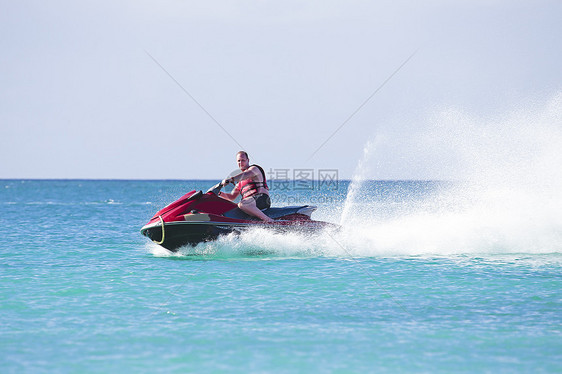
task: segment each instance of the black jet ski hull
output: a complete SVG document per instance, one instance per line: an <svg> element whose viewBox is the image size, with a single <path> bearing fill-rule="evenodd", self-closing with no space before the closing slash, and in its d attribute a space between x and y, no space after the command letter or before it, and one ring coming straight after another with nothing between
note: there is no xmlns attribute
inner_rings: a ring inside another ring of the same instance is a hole
<svg viewBox="0 0 562 374"><path fill-rule="evenodd" d="M171 251L175 251L181 247L189 245L194 246L200 243L215 240L221 235L226 235L233 232L238 233L245 229L247 225L227 225L223 223L218 224L183 222L176 222L172 223L165 223L163 232L161 225L149 227L144 227L140 232L154 242Z"/></svg>
<svg viewBox="0 0 562 374"><path fill-rule="evenodd" d="M286 222L279 222L275 224L245 223L205 222L201 223L187 222L182 222L164 223L164 234L161 225L152 225L143 227L141 233L152 240L154 242L171 251L176 251L180 248L186 246L195 246L200 243L216 240L219 236L234 233L238 234L246 230L253 228L260 228L278 232L297 232L309 234L315 233L327 228L335 228L338 226L323 222L318 221Z"/></svg>

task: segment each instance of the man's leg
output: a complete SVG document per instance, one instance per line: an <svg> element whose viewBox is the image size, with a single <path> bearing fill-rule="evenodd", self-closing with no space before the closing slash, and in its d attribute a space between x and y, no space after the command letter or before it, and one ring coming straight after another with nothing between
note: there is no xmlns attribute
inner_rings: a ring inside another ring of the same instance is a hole
<svg viewBox="0 0 562 374"><path fill-rule="evenodd" d="M257 208L256 203L254 199L250 197L242 200L238 203L239 208L248 214L259 218L266 222L273 222L273 220L262 212L261 210Z"/></svg>

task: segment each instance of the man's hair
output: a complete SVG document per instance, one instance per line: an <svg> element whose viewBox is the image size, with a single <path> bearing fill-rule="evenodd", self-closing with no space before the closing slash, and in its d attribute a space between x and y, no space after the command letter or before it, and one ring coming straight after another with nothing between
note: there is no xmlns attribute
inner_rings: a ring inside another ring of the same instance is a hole
<svg viewBox="0 0 562 374"><path fill-rule="evenodd" d="M247 152L244 151L240 151L235 155L239 156L237 155L241 155L243 154L249 161L249 157L247 153Z"/></svg>

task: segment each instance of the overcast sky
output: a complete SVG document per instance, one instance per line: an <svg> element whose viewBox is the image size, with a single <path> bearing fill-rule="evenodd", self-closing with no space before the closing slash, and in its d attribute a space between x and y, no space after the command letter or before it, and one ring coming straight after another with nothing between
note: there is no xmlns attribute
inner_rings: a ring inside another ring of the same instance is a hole
<svg viewBox="0 0 562 374"><path fill-rule="evenodd" d="M562 1L473 0L393 1L224 1L151 1L133 0L59 1L0 0L0 178L90 178L195 179L222 178L236 167L235 154L242 147L266 169L338 169L340 178L351 178L368 140L378 147L370 179L424 179L453 177L440 161L449 157L437 138L427 142L431 122L452 108L474 118L495 118L531 102L547 102L562 90L562 21ZM439 123L446 133L448 123Z"/></svg>

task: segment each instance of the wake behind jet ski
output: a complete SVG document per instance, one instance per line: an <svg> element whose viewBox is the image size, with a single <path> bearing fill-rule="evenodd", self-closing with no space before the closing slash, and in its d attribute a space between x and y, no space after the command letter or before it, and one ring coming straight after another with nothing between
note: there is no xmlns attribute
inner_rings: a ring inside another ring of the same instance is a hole
<svg viewBox="0 0 562 374"><path fill-rule="evenodd" d="M238 233L253 227L258 227L281 231L293 231L314 232L329 227L337 227L330 223L311 220L311 214L317 207L306 205L302 206L272 207L262 210L265 215L271 218L273 222L266 222L254 216L250 216L239 208L237 204L231 201L221 198L219 194L223 186L222 182L209 189L205 194L201 191L191 191L156 213L146 225L141 229L141 233L168 250L177 251L180 247L215 240L221 235L232 233Z"/></svg>

